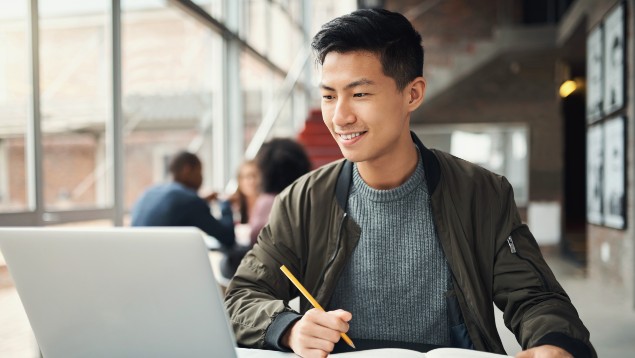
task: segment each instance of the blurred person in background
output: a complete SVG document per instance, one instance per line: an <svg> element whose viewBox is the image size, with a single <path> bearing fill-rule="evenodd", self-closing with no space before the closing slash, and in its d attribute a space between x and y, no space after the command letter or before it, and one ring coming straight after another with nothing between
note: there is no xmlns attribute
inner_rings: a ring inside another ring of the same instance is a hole
<svg viewBox="0 0 635 358"><path fill-rule="evenodd" d="M297 142L293 140L284 138L277 138L265 143L258 153L256 159L261 175L262 192L255 204L252 216L249 222L251 229L251 239L252 245L256 243L257 238L262 228L267 224L275 196L301 176L309 172L311 168L311 163L303 147Z"/></svg>
<svg viewBox="0 0 635 358"><path fill-rule="evenodd" d="M260 230L267 224L275 196L301 176L309 172L311 168L311 163L302 145L292 139L284 138L275 138L263 144L255 159L260 171L261 192L255 203L249 219L251 244L243 250L233 250L227 253L221 264L221 272L224 277L232 278L243 257L256 242Z"/></svg>
<svg viewBox="0 0 635 358"><path fill-rule="evenodd" d="M213 193L203 198L197 195L203 181L201 160L195 155L184 150L174 155L169 164L169 168L172 178L171 182L156 185L146 190L135 204L132 210L132 226L192 226L200 229L217 240L223 247L232 247L235 242L234 226L231 205L228 201L220 201L221 218L217 219L211 213L209 203L217 199L217 194Z"/></svg>
<svg viewBox="0 0 635 358"><path fill-rule="evenodd" d="M243 162L239 169L237 179L237 190L230 196L229 201L234 205L234 213L239 213L239 221L236 223L244 224L248 224L251 213L261 191L261 177L260 170L255 160L248 160Z"/></svg>

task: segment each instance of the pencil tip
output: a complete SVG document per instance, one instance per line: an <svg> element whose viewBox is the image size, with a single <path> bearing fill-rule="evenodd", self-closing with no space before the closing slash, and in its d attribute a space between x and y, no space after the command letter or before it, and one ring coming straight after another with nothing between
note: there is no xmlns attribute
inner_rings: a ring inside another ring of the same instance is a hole
<svg viewBox="0 0 635 358"><path fill-rule="evenodd" d="M350 344L353 349L356 349L355 345L351 342L351 344Z"/></svg>

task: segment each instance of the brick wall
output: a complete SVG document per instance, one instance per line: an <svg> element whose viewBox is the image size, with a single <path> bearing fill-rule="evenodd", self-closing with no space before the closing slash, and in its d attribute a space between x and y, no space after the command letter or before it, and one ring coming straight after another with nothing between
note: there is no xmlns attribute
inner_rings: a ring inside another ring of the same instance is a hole
<svg viewBox="0 0 635 358"><path fill-rule="evenodd" d="M475 50L477 42L491 40L499 21L499 14L508 7L511 9L515 7L513 0L506 0L507 4L503 10L498 1L486 0L444 0L429 8L426 3L418 0L386 1L386 9L399 12L407 16L422 36L425 53L425 67L446 66L454 61L456 53L469 53Z"/></svg>
<svg viewBox="0 0 635 358"><path fill-rule="evenodd" d="M9 163L8 174L9 197L8 204L8 208L23 209L27 206L27 186L25 169L26 163L25 164L24 141L21 139L17 139L13 138L8 140L7 151L8 165Z"/></svg>
<svg viewBox="0 0 635 358"><path fill-rule="evenodd" d="M92 184L88 189L80 193L75 191L82 181L91 176L96 167L97 138L89 135L74 136L64 135L60 136L48 136L43 139L43 171L45 207L65 208L75 206L88 206L95 203L95 188Z"/></svg>
<svg viewBox="0 0 635 358"><path fill-rule="evenodd" d="M76 209L80 207L94 207L98 202L95 181L83 192L76 191L79 185L99 167L99 162L106 159L95 153L101 152L96 135L59 135L45 138L43 142L43 184L45 209ZM185 149L197 133L193 130L177 130L159 130L134 132L126 138L124 177L126 207L130 207L144 190L161 180L155 176L157 172L162 172L163 168L154 167L161 164L160 158L161 154L170 155L178 150ZM8 148L9 182L10 204L3 207L2 210L25 210L27 200L27 183L25 169L24 139L12 139ZM205 169L211 169L212 153L199 153ZM102 175L97 180L107 180Z"/></svg>

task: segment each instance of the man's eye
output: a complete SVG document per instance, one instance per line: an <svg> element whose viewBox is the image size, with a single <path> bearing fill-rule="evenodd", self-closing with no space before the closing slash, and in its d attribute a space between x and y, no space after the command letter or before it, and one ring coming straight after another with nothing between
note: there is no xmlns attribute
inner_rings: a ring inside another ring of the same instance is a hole
<svg viewBox="0 0 635 358"><path fill-rule="evenodd" d="M322 98L326 100L330 100L333 99L333 96L329 95L323 95Z"/></svg>
<svg viewBox="0 0 635 358"><path fill-rule="evenodd" d="M369 94L367 93L356 93L355 92L354 97L365 97Z"/></svg>

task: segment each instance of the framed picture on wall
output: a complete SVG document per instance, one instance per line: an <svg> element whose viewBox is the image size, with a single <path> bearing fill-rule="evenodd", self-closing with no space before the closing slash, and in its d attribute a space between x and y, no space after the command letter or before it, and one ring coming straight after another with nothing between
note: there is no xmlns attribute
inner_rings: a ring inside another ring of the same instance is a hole
<svg viewBox="0 0 635 358"><path fill-rule="evenodd" d="M604 38L603 42L604 50L604 74L603 113L607 115L612 113L620 109L624 106L625 90L625 84L624 80L625 74L625 36L624 13L624 5L620 4L611 12L607 16L604 23Z"/></svg>
<svg viewBox="0 0 635 358"><path fill-rule="evenodd" d="M626 198L625 191L625 168L626 164L625 157L625 118L620 116L606 120L604 123L604 146L603 155L604 159L603 172L603 199L604 225L610 227L620 229L625 228L626 218L625 202Z"/></svg>
<svg viewBox="0 0 635 358"><path fill-rule="evenodd" d="M589 34L587 40L587 102L587 123L593 123L601 118L603 109L603 85L604 81L603 72L603 30L602 26L596 26Z"/></svg>
<svg viewBox="0 0 635 358"><path fill-rule="evenodd" d="M603 184L602 180L604 172L603 167L604 156L603 153L604 147L603 142L604 138L603 129L602 123L589 127L587 133L587 163L586 167L587 173L587 220L590 224L603 225Z"/></svg>
<svg viewBox="0 0 635 358"><path fill-rule="evenodd" d="M587 117L587 123L593 123L602 117L602 108L604 76L604 56L603 35L602 26L598 26L589 33L587 40Z"/></svg>

